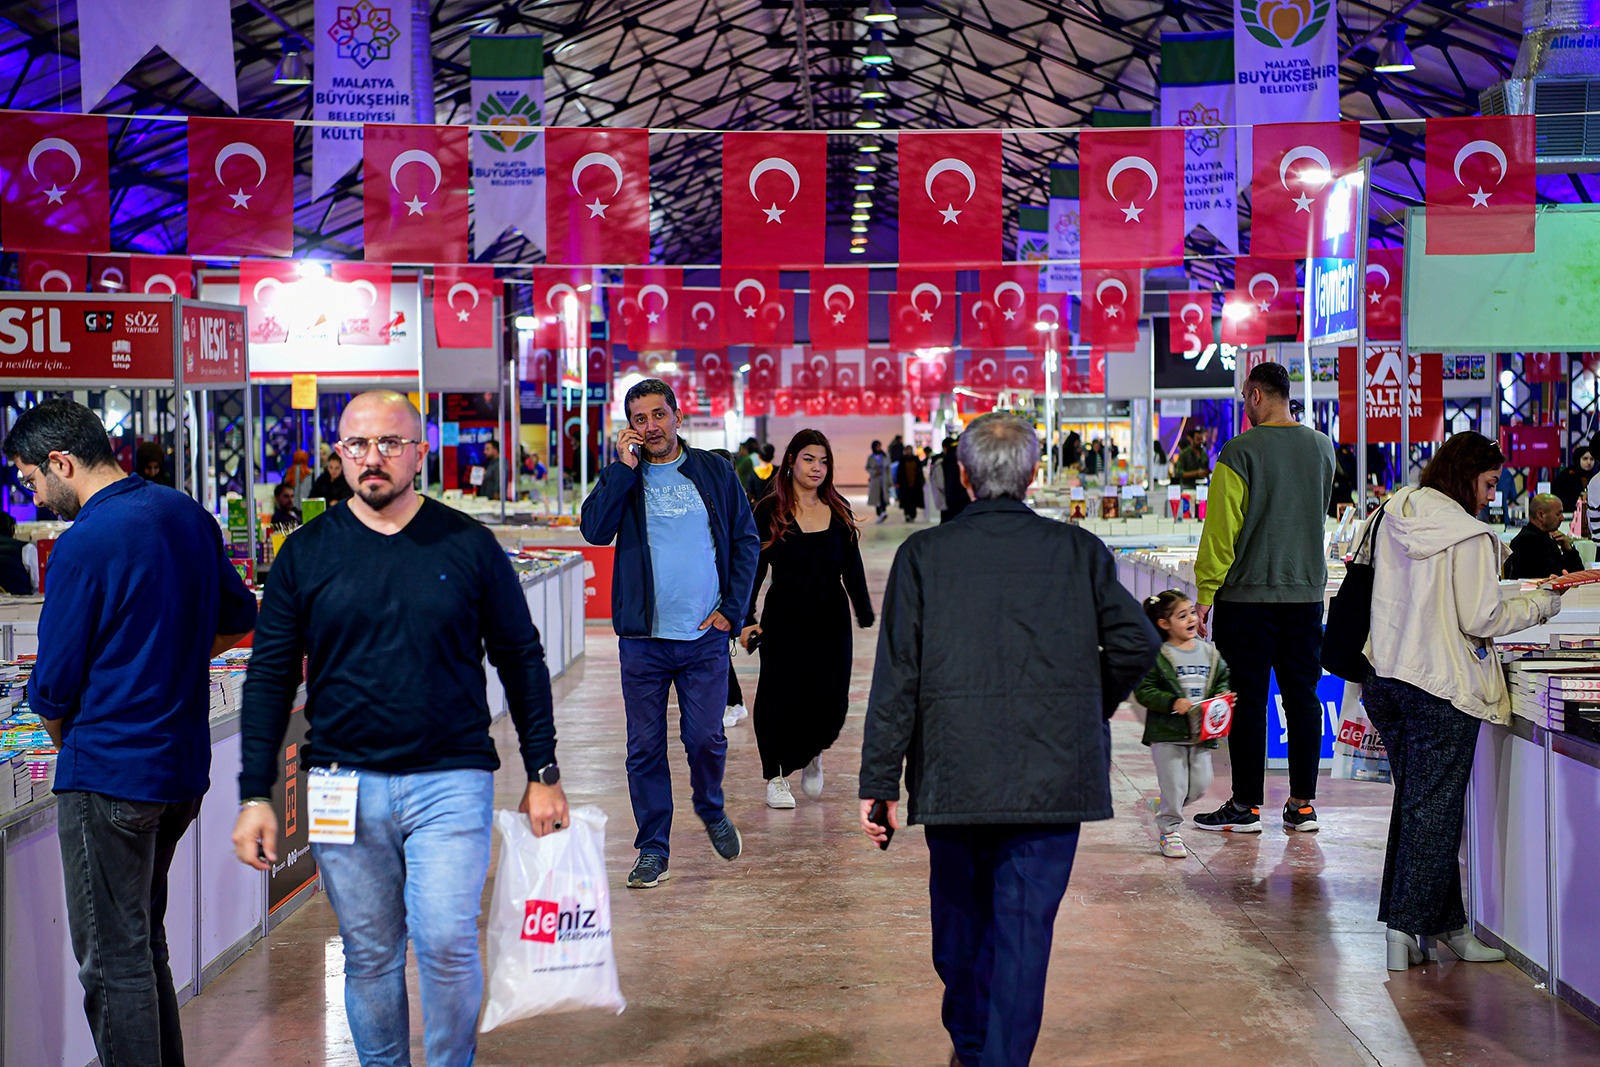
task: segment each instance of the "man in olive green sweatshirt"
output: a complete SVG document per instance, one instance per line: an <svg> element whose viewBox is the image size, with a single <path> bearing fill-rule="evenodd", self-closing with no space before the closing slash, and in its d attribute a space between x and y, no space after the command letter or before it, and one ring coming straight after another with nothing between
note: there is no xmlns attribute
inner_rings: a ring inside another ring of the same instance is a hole
<svg viewBox="0 0 1600 1067"><path fill-rule="evenodd" d="M1230 440L1219 454L1209 487L1208 510L1195 563L1201 635L1209 634L1230 667L1237 705L1229 742L1233 795L1220 809L1195 818L1199 829L1260 833L1264 792L1269 680L1275 671L1287 726L1290 794L1282 815L1285 828L1306 832L1319 828L1313 803L1320 762L1323 713L1318 695L1324 595L1327 578L1324 526L1336 462L1330 438L1293 420L1289 407L1290 379L1282 364L1270 362L1255 366L1245 383L1242 399L1252 429Z"/></svg>

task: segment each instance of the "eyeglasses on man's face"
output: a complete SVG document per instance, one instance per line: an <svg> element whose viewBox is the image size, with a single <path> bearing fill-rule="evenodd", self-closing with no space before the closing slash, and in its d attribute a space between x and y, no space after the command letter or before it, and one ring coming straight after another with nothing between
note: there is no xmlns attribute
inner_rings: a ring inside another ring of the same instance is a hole
<svg viewBox="0 0 1600 1067"><path fill-rule="evenodd" d="M51 460L48 456L44 463L35 466L31 472L23 473L18 466L19 473L18 484L32 496L36 496L39 490L35 480L41 477L48 477L48 467ZM59 454L64 456L71 455L69 451L61 450L51 455Z"/></svg>
<svg viewBox="0 0 1600 1067"><path fill-rule="evenodd" d="M399 456L408 445L420 444L420 440L403 438L396 436L385 436L376 438L356 437L348 437L338 441L338 449L351 460L364 460L372 448L376 447L382 458L393 458Z"/></svg>

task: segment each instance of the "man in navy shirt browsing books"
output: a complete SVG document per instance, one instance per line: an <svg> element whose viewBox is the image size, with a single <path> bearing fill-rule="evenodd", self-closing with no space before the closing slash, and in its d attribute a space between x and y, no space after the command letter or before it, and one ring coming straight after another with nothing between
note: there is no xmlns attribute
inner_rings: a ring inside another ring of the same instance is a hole
<svg viewBox="0 0 1600 1067"><path fill-rule="evenodd" d="M412 485L426 453L419 412L398 392L360 394L342 412L338 445L355 497L288 536L271 570L244 690L241 807L233 838L240 861L263 870L278 857L278 824L267 799L280 770L279 752L305 662L309 812L313 854L339 923L345 960L345 1011L363 1067L401 1067L411 1062L405 963L408 936L416 950L424 1009L424 1044L429 1067L471 1065L484 982L476 929L490 856L494 771L499 767L486 695L485 652L503 684L527 780L521 805L538 837L563 827L569 815L556 761L550 682L542 646L513 567L490 531L462 513L420 496ZM318 832L342 820L348 833Z"/></svg>
<svg viewBox="0 0 1600 1067"><path fill-rule="evenodd" d="M53 399L22 413L2 446L24 490L74 525L60 537L49 562L49 591L39 621L39 656L29 687L31 705L60 749L54 787L71 937L85 993L85 1008L101 1065L183 1064L182 1041L164 926L168 872L178 843L195 817L210 781L209 660L246 636L255 623L255 600L228 559L215 518L183 493L125 474L117 464L99 416L71 400Z"/></svg>
<svg viewBox="0 0 1600 1067"><path fill-rule="evenodd" d="M753 583L761 543L749 504L730 463L707 452L687 447L677 435L682 421L673 391L665 382L650 378L631 387L624 398L629 424L618 434L618 459L606 468L582 508L581 531L590 544L616 544L613 583L613 621L618 637L627 730L627 774L638 831L635 844L640 854L626 884L631 888L651 888L666 878L673 803L667 756L667 702L669 689L676 687L695 808L721 858L732 861L742 853L742 839L724 810L722 784L727 750L723 722L727 689L727 645L733 620L742 619Z"/></svg>

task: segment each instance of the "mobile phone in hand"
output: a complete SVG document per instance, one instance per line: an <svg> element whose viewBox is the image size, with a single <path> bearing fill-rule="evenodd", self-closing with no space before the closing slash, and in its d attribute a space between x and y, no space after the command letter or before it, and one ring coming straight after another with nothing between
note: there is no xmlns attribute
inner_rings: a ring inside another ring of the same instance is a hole
<svg viewBox="0 0 1600 1067"><path fill-rule="evenodd" d="M887 836L883 842L879 843L880 850L887 850L894 834L894 830L889 821L887 802L881 799L874 801L868 816L870 822L884 828Z"/></svg>

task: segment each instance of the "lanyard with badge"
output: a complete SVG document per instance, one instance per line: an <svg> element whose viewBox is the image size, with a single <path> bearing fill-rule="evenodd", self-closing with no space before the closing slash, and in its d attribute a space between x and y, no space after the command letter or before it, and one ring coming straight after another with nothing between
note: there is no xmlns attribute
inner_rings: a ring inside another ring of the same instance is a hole
<svg viewBox="0 0 1600 1067"><path fill-rule="evenodd" d="M309 841L318 844L353 844L355 836L358 788L358 777L354 770L341 771L336 763L328 768L311 768L308 777L307 805L310 823Z"/></svg>

